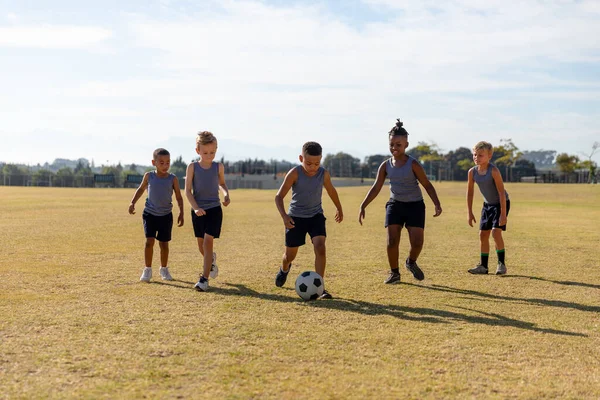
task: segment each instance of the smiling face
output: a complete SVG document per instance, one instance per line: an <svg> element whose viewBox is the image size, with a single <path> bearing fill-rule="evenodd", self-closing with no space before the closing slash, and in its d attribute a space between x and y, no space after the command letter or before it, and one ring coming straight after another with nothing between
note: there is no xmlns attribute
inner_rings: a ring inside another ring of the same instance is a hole
<svg viewBox="0 0 600 400"><path fill-rule="evenodd" d="M152 161L152 165L156 167L156 170L159 175L164 175L168 173L170 166L170 155L159 155L154 159Z"/></svg>
<svg viewBox="0 0 600 400"><path fill-rule="evenodd" d="M198 144L196 151L200 158L202 163L212 163L216 155L217 147L217 142L215 141L210 143L204 144Z"/></svg>
<svg viewBox="0 0 600 400"><path fill-rule="evenodd" d="M316 156L307 154L299 155L299 160L306 175L308 176L312 176L316 175L321 163L322 155L318 155Z"/></svg>
<svg viewBox="0 0 600 400"><path fill-rule="evenodd" d="M389 144L390 151L394 158L398 159L404 155L407 148L409 144L407 136L403 135L395 135L390 137Z"/></svg>

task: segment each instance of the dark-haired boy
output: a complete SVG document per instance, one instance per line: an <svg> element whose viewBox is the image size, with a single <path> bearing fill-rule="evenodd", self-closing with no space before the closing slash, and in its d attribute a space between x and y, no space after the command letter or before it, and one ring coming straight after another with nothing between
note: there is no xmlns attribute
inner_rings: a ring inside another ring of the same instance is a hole
<svg viewBox="0 0 600 400"><path fill-rule="evenodd" d="M160 274L163 280L173 280L168 268L168 262L169 248L168 243L171 239L171 234L173 222L172 207L172 196L174 192L179 207L178 226L182 227L184 223L183 210L183 201L178 180L175 175L168 172L170 165L170 154L165 148L157 148L153 154L152 165L156 167L155 171L146 172L140 185L136 190L129 206L129 214L135 214L135 204L148 188L148 194L142 216L146 240L144 253L145 257L145 266L139 281L149 282L152 277L152 263L154 242L158 239L161 252L161 263Z"/></svg>
<svg viewBox="0 0 600 400"><path fill-rule="evenodd" d="M275 203L285 225L285 250L280 268L276 276L275 282L276 286L281 287L285 284L291 265L297 254L299 247L305 244L306 234L310 235L315 255L315 271L324 278L326 263L326 219L323 213L322 204L322 192L323 186L336 207L335 221L339 223L343 221L343 210L337 192L331 181L330 173L321 166L322 148L317 142L308 142L303 145L302 153L299 157L300 165L291 169L286 175L282 184L275 197ZM292 196L288 212L285 211L283 200L291 188ZM320 299L332 299L331 294L325 289Z"/></svg>

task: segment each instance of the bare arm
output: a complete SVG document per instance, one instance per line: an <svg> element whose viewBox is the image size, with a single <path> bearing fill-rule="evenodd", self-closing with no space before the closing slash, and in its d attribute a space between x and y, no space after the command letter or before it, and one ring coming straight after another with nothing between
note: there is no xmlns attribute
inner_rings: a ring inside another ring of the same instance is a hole
<svg viewBox="0 0 600 400"><path fill-rule="evenodd" d="M129 206L129 213L131 214L135 214L135 205L136 203L143 194L147 188L148 184L148 173L144 173L143 179L140 185L136 190L132 199Z"/></svg>
<svg viewBox="0 0 600 400"><path fill-rule="evenodd" d="M324 180L323 184L329 196L333 202L336 207L335 221L339 223L343 221L343 214L342 207L337 191L333 185L331 181L330 173L327 171L325 171L324 176Z"/></svg>
<svg viewBox="0 0 600 400"><path fill-rule="evenodd" d="M192 190L193 186L194 170L194 162L188 165L186 170L185 191L186 197L192 208L196 214L196 215L200 216L205 214L205 211L199 207L193 195Z"/></svg>
<svg viewBox="0 0 600 400"><path fill-rule="evenodd" d="M506 205L506 195L502 177L497 167L493 167L492 172L492 177L498 191L499 197L500 202L501 212L499 223L500 227L506 225L507 220Z"/></svg>
<svg viewBox="0 0 600 400"><path fill-rule="evenodd" d="M379 166L377 174L376 179L360 206L359 217L359 222L362 226L362 221L365 217L365 210L368 205L376 198L384 184L387 174L385 165L388 161L386 160Z"/></svg>
<svg viewBox="0 0 600 400"><path fill-rule="evenodd" d="M473 226L473 223L477 223L472 209L474 194L474 181L473 177L474 167L468 171L467 195L466 193L468 216L468 222L470 226Z"/></svg>
<svg viewBox="0 0 600 400"><path fill-rule="evenodd" d="M283 200L293 185L296 181L298 177L298 173L296 168L292 168L286 175L282 184L275 197L275 203L278 210L283 220L284 224L286 228L290 229L294 227L294 221L286 212Z"/></svg>
<svg viewBox="0 0 600 400"><path fill-rule="evenodd" d="M439 216L442 212L442 208L435 189L427 177L425 172L423 168L419 162L413 160L412 169L416 177L420 184L424 187L430 198L434 204L435 208L435 212L434 217Z"/></svg>
<svg viewBox="0 0 600 400"><path fill-rule="evenodd" d="M181 191L178 179L176 176L173 181L173 189L178 204L179 210L179 215L177 219L177 222L179 227L183 226L184 222L184 212L183 208L184 208L183 198L181 194Z"/></svg>
<svg viewBox="0 0 600 400"><path fill-rule="evenodd" d="M223 204L224 206L228 206L230 203L229 190L226 184L225 178L224 175L224 165L220 163L219 164L219 185L224 197Z"/></svg>

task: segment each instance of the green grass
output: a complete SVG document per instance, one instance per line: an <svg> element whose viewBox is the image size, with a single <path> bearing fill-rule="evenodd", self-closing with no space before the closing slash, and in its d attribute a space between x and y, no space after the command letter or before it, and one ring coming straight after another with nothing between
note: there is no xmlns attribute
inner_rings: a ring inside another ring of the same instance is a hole
<svg viewBox="0 0 600 400"><path fill-rule="evenodd" d="M160 282L156 261L152 284L138 283L143 261L142 201L135 216L128 215L127 207L134 190L0 187L0 279L0 398L260 398L295 399L320 398L600 398L600 248L600 185L507 185L512 201L506 238L508 276L471 276L465 272L479 260L477 229L468 227L463 184L436 183L444 210L441 217L432 219L433 207L427 198L426 244L419 262L427 277L420 283L402 269L402 285L382 285L388 271L383 223L385 191L368 208L364 227L357 224L358 206L368 187L338 188L345 213L344 223L334 224L332 204L325 195L324 203L328 224L328 262L326 283L335 300L304 303L296 295L292 284L298 272L313 268L312 248L303 246L285 288L275 288L274 279L283 250L283 225L274 205L274 191L235 190L225 214L222 237L216 241L220 274L206 294L192 290L201 266L187 205L184 228L174 227L170 263L175 282ZM407 234L401 240L401 257L407 256Z"/></svg>

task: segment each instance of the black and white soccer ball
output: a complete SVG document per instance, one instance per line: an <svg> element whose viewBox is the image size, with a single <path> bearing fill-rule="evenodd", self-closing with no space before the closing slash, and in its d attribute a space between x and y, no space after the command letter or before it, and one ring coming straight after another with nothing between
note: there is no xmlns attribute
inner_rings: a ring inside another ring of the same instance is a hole
<svg viewBox="0 0 600 400"><path fill-rule="evenodd" d="M324 284L323 279L320 275L313 271L305 271L298 275L295 284L295 288L298 295L303 299L307 301L316 299L323 294L324 288Z"/></svg>

